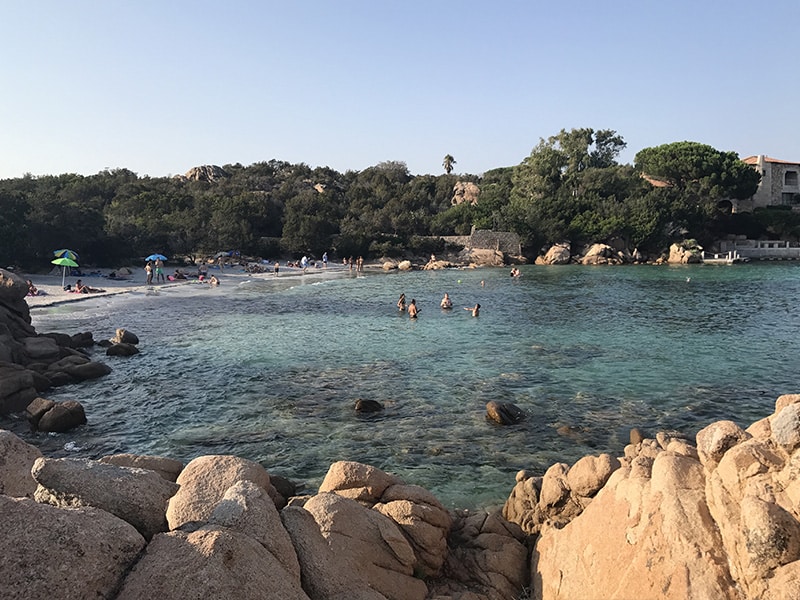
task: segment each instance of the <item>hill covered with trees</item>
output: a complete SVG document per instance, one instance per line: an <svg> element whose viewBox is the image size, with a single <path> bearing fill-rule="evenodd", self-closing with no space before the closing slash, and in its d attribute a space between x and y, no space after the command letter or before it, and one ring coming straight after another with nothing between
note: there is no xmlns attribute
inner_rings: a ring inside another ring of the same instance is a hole
<svg viewBox="0 0 800 600"><path fill-rule="evenodd" d="M141 177L126 169L106 170L91 176L73 174L30 176L0 181L0 260L30 268L48 264L55 248L68 247L77 250L86 264L109 266L158 252L174 257L192 257L235 249L245 254L267 257L305 254L373 257L429 254L442 244L429 236L465 235L475 228L513 231L521 235L527 255L535 256L543 246L567 240L574 244L619 241L652 255L662 252L674 238L693 237L706 244L728 233L744 233L754 237L773 235L794 239L800 234L800 222L787 211L730 215L719 208L721 199L752 196L760 175L732 154L693 142L681 142L640 150L633 165L618 164L617 157L626 144L617 131L585 129L563 130L539 142L519 165L494 169L479 175L453 174L454 156L445 155L442 175L412 175L403 161L382 162L363 170L340 173L332 169L272 160L245 166L238 164L193 169L185 176L157 178ZM456 185L474 184L480 192L468 201L453 202Z"/></svg>

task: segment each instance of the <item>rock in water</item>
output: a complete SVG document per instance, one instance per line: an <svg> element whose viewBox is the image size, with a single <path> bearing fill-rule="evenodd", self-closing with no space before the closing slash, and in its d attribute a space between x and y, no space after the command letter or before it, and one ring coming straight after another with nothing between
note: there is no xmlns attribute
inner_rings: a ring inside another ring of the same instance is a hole
<svg viewBox="0 0 800 600"><path fill-rule="evenodd" d="M510 425L515 424L521 421L524 415L522 410L514 404L507 402L490 401L486 405L486 415L488 419L502 425Z"/></svg>
<svg viewBox="0 0 800 600"><path fill-rule="evenodd" d="M354 410L359 413L371 413L378 412L383 410L383 406L377 401L373 400L357 399L354 406Z"/></svg>

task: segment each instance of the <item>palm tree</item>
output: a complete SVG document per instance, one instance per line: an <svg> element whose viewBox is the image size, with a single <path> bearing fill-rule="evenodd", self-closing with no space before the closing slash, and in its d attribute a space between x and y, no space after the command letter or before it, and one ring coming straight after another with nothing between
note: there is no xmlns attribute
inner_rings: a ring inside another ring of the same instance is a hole
<svg viewBox="0 0 800 600"><path fill-rule="evenodd" d="M446 154L443 160L443 166L445 170L448 175L452 172L453 166L457 162L451 154Z"/></svg>

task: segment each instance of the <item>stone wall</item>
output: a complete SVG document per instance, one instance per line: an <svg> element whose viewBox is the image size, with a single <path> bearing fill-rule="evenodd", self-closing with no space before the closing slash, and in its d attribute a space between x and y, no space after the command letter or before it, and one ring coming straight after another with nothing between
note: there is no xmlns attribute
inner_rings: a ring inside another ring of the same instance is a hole
<svg viewBox="0 0 800 600"><path fill-rule="evenodd" d="M442 237L447 243L460 245L466 248L481 249L498 250L506 254L521 255L521 242L519 237L516 233L488 230L473 230L470 236L444 236Z"/></svg>

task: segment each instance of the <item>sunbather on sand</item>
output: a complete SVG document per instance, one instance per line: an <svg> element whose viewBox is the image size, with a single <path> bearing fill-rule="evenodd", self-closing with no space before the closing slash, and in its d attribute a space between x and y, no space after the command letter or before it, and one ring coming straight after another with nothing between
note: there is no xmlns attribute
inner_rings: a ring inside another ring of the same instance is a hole
<svg viewBox="0 0 800 600"><path fill-rule="evenodd" d="M106 291L104 289L94 288L82 284L82 280L78 279L75 285L75 293L101 293Z"/></svg>

